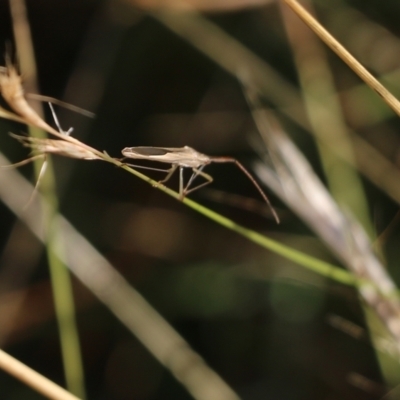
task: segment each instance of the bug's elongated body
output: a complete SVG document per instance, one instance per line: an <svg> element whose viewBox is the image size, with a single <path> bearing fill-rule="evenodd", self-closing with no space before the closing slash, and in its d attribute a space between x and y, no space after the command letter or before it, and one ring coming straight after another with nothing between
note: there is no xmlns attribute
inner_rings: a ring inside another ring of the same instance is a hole
<svg viewBox="0 0 400 400"><path fill-rule="evenodd" d="M210 184L214 179L210 176L202 171L204 167L213 162L218 163L235 163L245 174L251 181L257 189L271 210L275 219L279 224L279 218L276 212L272 206L269 200L259 185L246 168L237 160L231 157L211 157L198 152L189 146L185 146L181 148L174 148L152 147L140 146L142 147L127 147L122 150L122 153L125 158L153 161L171 164L171 168L162 171L167 172L167 177L158 183L164 183L168 181L178 167L180 173L179 188L180 198L182 199L190 193L206 185ZM186 185L184 187L183 168L191 168L193 172ZM195 178L200 175L207 181L191 188L192 184ZM146 169L159 170L159 169L129 164L133 166Z"/></svg>
<svg viewBox="0 0 400 400"><path fill-rule="evenodd" d="M198 152L189 146L185 146L181 148L146 147L144 146L140 147L123 148L122 153L126 158L152 160L172 164L177 164L183 167L196 168L207 165L211 163L211 158L208 156Z"/></svg>

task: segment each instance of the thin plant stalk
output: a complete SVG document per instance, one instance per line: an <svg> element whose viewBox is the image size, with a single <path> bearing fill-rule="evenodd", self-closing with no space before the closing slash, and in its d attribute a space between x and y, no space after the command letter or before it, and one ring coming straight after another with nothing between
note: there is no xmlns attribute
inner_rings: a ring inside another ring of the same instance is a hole
<svg viewBox="0 0 400 400"><path fill-rule="evenodd" d="M347 153L347 158L354 158L353 150L339 102L335 93L333 78L322 47L314 34L316 30L320 32L319 36L358 73L362 67L359 63L355 63L343 49L337 47L335 39L323 29L319 25L308 12L295 6L295 13L303 19L301 20L289 9L281 3L285 24L295 57L306 106L314 130L318 131L317 138L325 137L330 145L328 148L321 140L317 140L318 148L332 195L339 203L347 208L356 216L368 233L371 238L375 237L369 215L367 203L362 184L355 169L340 160L331 149L335 147L342 152ZM378 360L383 375L388 384L395 385L399 382L398 378L393 379L393 370L399 371L399 367L378 350L378 342L383 335L389 336L388 332L377 328L383 324L374 314L368 311L368 305L362 304L373 343L374 342ZM381 85L371 76L367 76L363 79L396 111L398 101L393 108L392 94L386 101L387 90L382 91ZM304 4L312 11L311 4L305 0ZM290 5L297 2L289 1ZM324 113L324 109L330 111Z"/></svg>
<svg viewBox="0 0 400 400"><path fill-rule="evenodd" d="M398 116L400 116L400 101L376 79L353 55L330 34L297 0L281 0L295 12L314 32L328 46L369 86L377 93Z"/></svg>
<svg viewBox="0 0 400 400"><path fill-rule="evenodd" d="M316 258L305 253L294 249L270 238L262 234L242 226L214 211L194 201L187 197L182 200L184 204L213 221L237 233L260 246L277 254L322 276L330 278L339 283L347 285L356 285L363 282L356 280L352 274L345 270L332 264ZM134 169L126 165L121 165L121 168L143 180L172 197L178 200L181 198L179 193L155 181Z"/></svg>
<svg viewBox="0 0 400 400"><path fill-rule="evenodd" d="M295 250L261 234L237 224L233 221L195 202L187 197L182 198L181 193L170 189L161 182L156 181L133 168L116 158L109 156L106 152L102 153L94 149L89 146L85 145L85 156L91 150L93 156L92 160L97 159L110 163L128 172L151 185L153 187L180 201L200 213L223 226L234 231L252 241L290 260L319 274L333 279L343 284L352 285L364 285L366 284L374 286L374 282L356 278L350 273L334 265L315 258L300 251ZM80 155L79 150L75 153L71 153L69 156L75 158L84 158L76 155ZM55 153L66 156L69 155L64 151L60 152L54 151ZM45 144L47 140L44 138L43 143ZM54 143L63 141L51 141ZM396 296L395 292L392 296Z"/></svg>
<svg viewBox="0 0 400 400"><path fill-rule="evenodd" d="M315 35L286 7L282 5L281 9L284 23L295 58L298 73L305 103L312 129L318 133L314 135L331 193L338 203L349 209L358 219L371 237L374 237L373 228L369 216L368 206L362 184L356 169L352 166L355 165L354 151L338 98L335 94L334 80L323 49ZM340 152L346 154L346 159L354 160L351 164L345 163L336 155Z"/></svg>
<svg viewBox="0 0 400 400"><path fill-rule="evenodd" d="M377 289L374 282L356 277L351 273L335 265L312 256L298 250L292 248L262 234L240 225L216 212L186 197L181 201L180 193L173 190L156 181L116 159L104 153L103 160L113 164L151 185L151 186L180 201L184 204L213 221L239 234L252 242L320 275L328 278L342 284L358 287L368 285ZM393 297L400 297L399 291L393 291L393 293L387 294ZM3 201L10 207L10 202L5 199L3 194ZM10 208L14 211L16 207Z"/></svg>
<svg viewBox="0 0 400 400"><path fill-rule="evenodd" d="M54 232L58 229L54 220L58 207L55 184L55 179L50 157L46 157L46 173L43 177L41 188L43 194L50 206L46 221L46 230L47 234L46 245L46 250L49 267L56 313L58 324L66 384L70 392L76 394L81 398L85 399L84 374L78 331L75 318L75 310L71 279L68 271L59 258L54 257ZM27 83L32 91L36 91L37 73L33 45L31 38L30 29L24 0L9 0L10 8L12 16L15 38L19 61ZM32 137L45 138L43 130L29 126L29 130ZM41 172L44 165L42 160L34 160L34 167L37 178L41 177Z"/></svg>
<svg viewBox="0 0 400 400"><path fill-rule="evenodd" d="M80 400L79 398L67 391L50 380L0 349L0 368L4 370L36 391L49 399L58 400Z"/></svg>

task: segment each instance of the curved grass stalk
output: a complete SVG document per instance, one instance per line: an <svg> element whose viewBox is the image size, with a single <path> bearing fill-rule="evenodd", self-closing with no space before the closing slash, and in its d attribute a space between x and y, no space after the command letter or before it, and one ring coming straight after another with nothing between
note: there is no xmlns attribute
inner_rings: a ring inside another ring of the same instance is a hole
<svg viewBox="0 0 400 400"><path fill-rule="evenodd" d="M356 286L365 285L375 286L374 283L364 279L358 279L351 273L335 265L316 258L305 253L282 244L257 232L238 224L233 221L186 197L182 199L181 194L169 188L117 159L109 156L106 152L102 153L92 148L92 152L98 155L98 159L108 162L132 174L168 195L180 201L184 204L217 223L237 233L260 246L286 258L314 272L343 284Z"/></svg>
<svg viewBox="0 0 400 400"><path fill-rule="evenodd" d="M350 285L365 284L365 281L357 280L351 273L339 267L282 244L255 231L238 224L216 212L186 197L181 202L189 207L217 223L235 232L249 240L285 258L314 272L343 284ZM178 200L180 199L179 193L161 184L136 170L131 168L121 163L120 167L130 173L143 180L170 196Z"/></svg>

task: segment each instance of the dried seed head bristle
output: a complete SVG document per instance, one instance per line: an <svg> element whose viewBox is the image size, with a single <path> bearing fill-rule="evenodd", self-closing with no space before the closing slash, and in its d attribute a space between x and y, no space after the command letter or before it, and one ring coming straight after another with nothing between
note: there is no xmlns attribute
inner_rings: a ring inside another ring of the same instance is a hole
<svg viewBox="0 0 400 400"><path fill-rule="evenodd" d="M22 80L17 70L12 64L9 58L7 58L5 67L0 67L0 92L4 99L15 113L22 118L23 122L29 125L35 126L62 139L63 143L67 142L71 144L68 146L64 144L64 147L70 148L66 151L61 151L44 146L43 153L57 153L71 157L89 160L96 159L100 159L99 155L96 155L96 150L86 145L78 140L64 134L64 132L59 132L46 123L27 102L24 95L24 91L22 85ZM60 150L61 144L57 144L56 148Z"/></svg>
<svg viewBox="0 0 400 400"><path fill-rule="evenodd" d="M61 135L56 130L46 123L28 103L24 96L24 91L22 85L22 80L16 68L15 68L8 59L5 67L0 69L0 93L4 99L15 113L22 117L26 124L35 126L55 135L57 136Z"/></svg>
<svg viewBox="0 0 400 400"><path fill-rule="evenodd" d="M98 156L89 150L78 145L67 141L62 140L58 140L38 138L9 134L13 137L22 143L26 147L32 148L32 150L40 154L50 153L68 157L73 158L88 160L100 159Z"/></svg>
<svg viewBox="0 0 400 400"><path fill-rule="evenodd" d="M10 64L0 70L0 91L5 100L11 105L17 99L23 97L22 81L21 77L17 72L16 68Z"/></svg>

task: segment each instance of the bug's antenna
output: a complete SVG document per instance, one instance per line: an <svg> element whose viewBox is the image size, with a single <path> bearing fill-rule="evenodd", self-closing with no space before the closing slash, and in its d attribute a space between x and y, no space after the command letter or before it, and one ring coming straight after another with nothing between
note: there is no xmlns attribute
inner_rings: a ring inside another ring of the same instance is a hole
<svg viewBox="0 0 400 400"><path fill-rule="evenodd" d="M260 186L254 178L250 173L237 159L229 157L213 157L211 161L219 163L224 163L228 162L235 163L249 179L253 184L259 192L270 209L274 218L278 225L280 223L280 219L276 211L272 205L270 201Z"/></svg>
<svg viewBox="0 0 400 400"><path fill-rule="evenodd" d="M238 160L234 159L233 160L235 163L245 174L252 182L255 187L256 187L263 198L271 210L272 213L278 225L280 223L280 219L276 211L272 205L269 199L264 192L260 186L254 178L250 173Z"/></svg>

